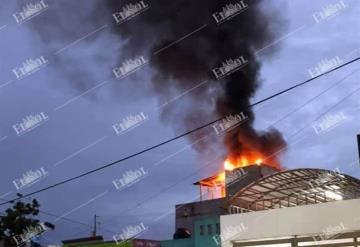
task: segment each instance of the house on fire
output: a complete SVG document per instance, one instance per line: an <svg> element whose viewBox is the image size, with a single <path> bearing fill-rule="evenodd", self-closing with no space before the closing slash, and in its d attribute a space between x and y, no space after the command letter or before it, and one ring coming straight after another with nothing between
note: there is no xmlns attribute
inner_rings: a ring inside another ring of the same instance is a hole
<svg viewBox="0 0 360 247"><path fill-rule="evenodd" d="M131 239L118 245L113 241L103 241L102 237L98 237L91 242L88 238L81 242L72 240L63 241L66 246L91 246L95 247L114 246L185 247L241 247L245 246L272 247L319 246L326 247L349 246L360 246L360 201L360 180L348 175L329 170L310 168L304 168L289 170L281 170L262 163L237 168L233 167L220 174L199 181L193 184L199 186L200 196L200 201L176 205L175 210L175 231L173 239L162 241Z"/></svg>

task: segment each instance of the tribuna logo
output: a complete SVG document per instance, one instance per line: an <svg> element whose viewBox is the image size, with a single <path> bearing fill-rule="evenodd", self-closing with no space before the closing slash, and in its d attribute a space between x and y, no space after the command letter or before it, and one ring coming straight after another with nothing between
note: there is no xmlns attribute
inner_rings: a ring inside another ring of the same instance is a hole
<svg viewBox="0 0 360 247"><path fill-rule="evenodd" d="M113 69L113 72L116 78L118 79L130 74L136 71L149 62L142 56L139 57L134 59L129 59L122 63L122 65L118 67Z"/></svg>
<svg viewBox="0 0 360 247"><path fill-rule="evenodd" d="M18 12L13 14L14 19L15 17L16 22L20 24L21 23L34 17L49 8L49 5L43 0L40 1L35 3L28 3L23 7L22 11Z"/></svg>
<svg viewBox="0 0 360 247"><path fill-rule="evenodd" d="M323 7L321 11L315 12L313 15L313 17L317 23L321 23L322 22L330 19L338 15L342 11L348 7L349 6L345 4L344 1L339 1L339 2L327 5L328 6Z"/></svg>
<svg viewBox="0 0 360 247"><path fill-rule="evenodd" d="M15 75L17 79L20 79L35 72L48 63L48 59L47 61L42 55L41 57L34 59L31 58L22 63L23 64L19 67L15 68L12 70Z"/></svg>
<svg viewBox="0 0 360 247"><path fill-rule="evenodd" d="M323 241L332 239L336 239L336 237L343 234L348 230L343 223L338 224L340 225L330 225L323 229L321 233L317 236L312 237L316 245L320 245L321 242L318 243L318 241Z"/></svg>
<svg viewBox="0 0 360 247"><path fill-rule="evenodd" d="M129 239L136 238L134 237L138 236L148 230L148 226L147 228L143 223L138 224L140 225L130 226L132 225L125 227L127 228L123 229L121 234L117 234L113 236L114 241L115 239L116 244L119 244L119 242L117 241L121 240L121 242L120 243Z"/></svg>
<svg viewBox="0 0 360 247"><path fill-rule="evenodd" d="M238 70L243 66L248 63L248 59L247 61L243 56L241 56L235 59L228 59L223 62L222 63L221 67L216 68L212 69L213 74L214 74L217 79L220 79Z"/></svg>
<svg viewBox="0 0 360 247"><path fill-rule="evenodd" d="M113 125L112 126L117 136L118 135L119 135L136 127L147 120L148 120L148 116L146 116L142 111L141 113L134 115L130 115L125 118L122 119L122 121Z"/></svg>
<svg viewBox="0 0 360 247"><path fill-rule="evenodd" d="M320 237L322 240L326 240L329 239L334 238L338 235L344 233L347 229L344 225L343 223L338 224L340 225L336 225L334 226L330 225L324 229L320 235Z"/></svg>
<svg viewBox="0 0 360 247"><path fill-rule="evenodd" d="M339 112L341 113L333 114L328 114L326 115L321 119L312 125L313 128L318 135L323 133L328 132L336 127L342 122L347 119L347 118L343 112Z"/></svg>
<svg viewBox="0 0 360 247"><path fill-rule="evenodd" d="M120 24L138 15L143 12L149 8L149 5L142 0L136 3L131 3L124 6L123 6L121 11L117 12L116 12L112 15L115 20L116 24Z"/></svg>
<svg viewBox="0 0 360 247"><path fill-rule="evenodd" d="M246 171L242 168L235 170L230 173L226 175L225 182L226 185L228 186L236 182L245 177L248 173L247 171Z"/></svg>
<svg viewBox="0 0 360 247"><path fill-rule="evenodd" d="M123 173L122 178L113 180L112 182L117 190L119 190L125 187L135 183L139 181L140 179L145 177L148 173L148 172L143 169L145 168L139 168L141 169L127 171L124 175Z"/></svg>
<svg viewBox="0 0 360 247"><path fill-rule="evenodd" d="M15 124L13 126L14 131L15 129L16 134L20 136L21 135L33 129L48 120L50 118L43 112L40 113L35 115L30 115L24 118L21 123Z"/></svg>
<svg viewBox="0 0 360 247"><path fill-rule="evenodd" d="M217 24L220 24L227 20L228 20L234 17L240 13L248 8L248 5L242 0L234 4L228 4L224 6L220 12L216 12L213 14L212 15L215 20Z"/></svg>
<svg viewBox="0 0 360 247"><path fill-rule="evenodd" d="M221 246L221 242L227 241L233 238L245 233L248 229L248 227L243 224L245 223L241 223L238 225L232 226L228 226L223 229L221 229L221 233L220 235L216 235L212 237L216 244L216 245Z"/></svg>
<svg viewBox="0 0 360 247"><path fill-rule="evenodd" d="M312 78L316 77L330 70L335 68L344 62L337 56L335 57L330 59L326 58L322 60L318 63L317 64L315 68L311 69L308 70Z"/></svg>
<svg viewBox="0 0 360 247"><path fill-rule="evenodd" d="M15 179L13 182L17 190L20 190L33 184L37 182L42 178L48 175L48 173L42 166L40 169L33 171L31 170L27 172L19 179Z"/></svg>
<svg viewBox="0 0 360 247"><path fill-rule="evenodd" d="M238 126L244 121L248 119L248 118L242 111L241 113L232 115L229 115L224 118L217 123L212 126L218 135L226 131L232 130L234 128Z"/></svg>
<svg viewBox="0 0 360 247"><path fill-rule="evenodd" d="M41 222L35 226L26 227L26 229L21 233L23 234L13 236L13 240L14 240L17 246L19 246L30 240L34 237L44 232L48 229L45 225L45 224Z"/></svg>

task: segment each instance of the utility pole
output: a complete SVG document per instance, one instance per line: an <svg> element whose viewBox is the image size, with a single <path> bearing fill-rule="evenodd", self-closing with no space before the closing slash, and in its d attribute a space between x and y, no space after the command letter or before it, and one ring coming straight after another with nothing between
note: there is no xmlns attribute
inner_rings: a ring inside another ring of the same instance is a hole
<svg viewBox="0 0 360 247"><path fill-rule="evenodd" d="M94 218L94 223L93 234L92 234L94 238L97 234L97 219L98 217L95 213Z"/></svg>

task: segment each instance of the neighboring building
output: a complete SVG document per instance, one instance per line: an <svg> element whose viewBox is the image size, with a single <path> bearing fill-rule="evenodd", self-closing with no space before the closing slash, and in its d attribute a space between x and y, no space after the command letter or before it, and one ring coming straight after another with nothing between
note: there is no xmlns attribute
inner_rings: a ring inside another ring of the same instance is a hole
<svg viewBox="0 0 360 247"><path fill-rule="evenodd" d="M360 211L360 199L348 200L285 208L273 209L270 214L269 211L261 211L249 213L221 216L221 231L224 236L222 243L222 247L227 247L254 246L261 247L278 246L285 247L308 246L328 247L355 246L360 246L360 216L356 213ZM242 231L234 231L239 224L240 221L246 228ZM227 234L231 228L232 234Z"/></svg>
<svg viewBox="0 0 360 247"><path fill-rule="evenodd" d="M198 220L194 222L194 229L193 233L190 237L186 238L169 240L161 241L161 247L215 247L219 247L220 242L218 241L220 232L220 217L215 217L213 218L209 217L207 218L203 218L202 220Z"/></svg>
<svg viewBox="0 0 360 247"><path fill-rule="evenodd" d="M357 214L360 210L360 185L360 181L350 176L332 171L317 169L296 169L276 173L258 180L239 191L230 199L228 209L231 214L221 216L221 239L222 247L260 246L279 246L283 247L302 246L360 246L360 218Z"/></svg>
<svg viewBox="0 0 360 247"><path fill-rule="evenodd" d="M175 227L176 229L183 228L188 229L192 236L195 232L195 222L210 218L218 218L222 215L227 214L226 202L225 198L218 198L218 199L195 202L184 204L176 205L176 212Z"/></svg>
<svg viewBox="0 0 360 247"><path fill-rule="evenodd" d="M220 233L220 217L215 217L217 218L207 218L195 222L195 223L194 246L199 247L219 247L219 241L218 241Z"/></svg>

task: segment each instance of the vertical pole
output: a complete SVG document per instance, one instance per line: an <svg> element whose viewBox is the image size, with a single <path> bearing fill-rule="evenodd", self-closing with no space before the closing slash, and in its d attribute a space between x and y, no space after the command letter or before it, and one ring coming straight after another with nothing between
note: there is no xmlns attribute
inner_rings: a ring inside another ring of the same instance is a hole
<svg viewBox="0 0 360 247"><path fill-rule="evenodd" d="M297 247L298 245L298 241L296 237L292 239L291 244L292 247Z"/></svg>
<svg viewBox="0 0 360 247"><path fill-rule="evenodd" d="M97 228L96 230L97 226L97 217L95 213L94 218L94 224L93 237L96 237L97 233Z"/></svg>
<svg viewBox="0 0 360 247"><path fill-rule="evenodd" d="M202 201L202 189L201 182L199 187L200 189L200 201Z"/></svg>
<svg viewBox="0 0 360 247"><path fill-rule="evenodd" d="M357 137L358 150L359 160L360 162L360 134L358 134Z"/></svg>
<svg viewBox="0 0 360 247"><path fill-rule="evenodd" d="M227 195L226 190L227 192L226 187L226 185L221 185L220 189L221 187L221 197L226 197Z"/></svg>

